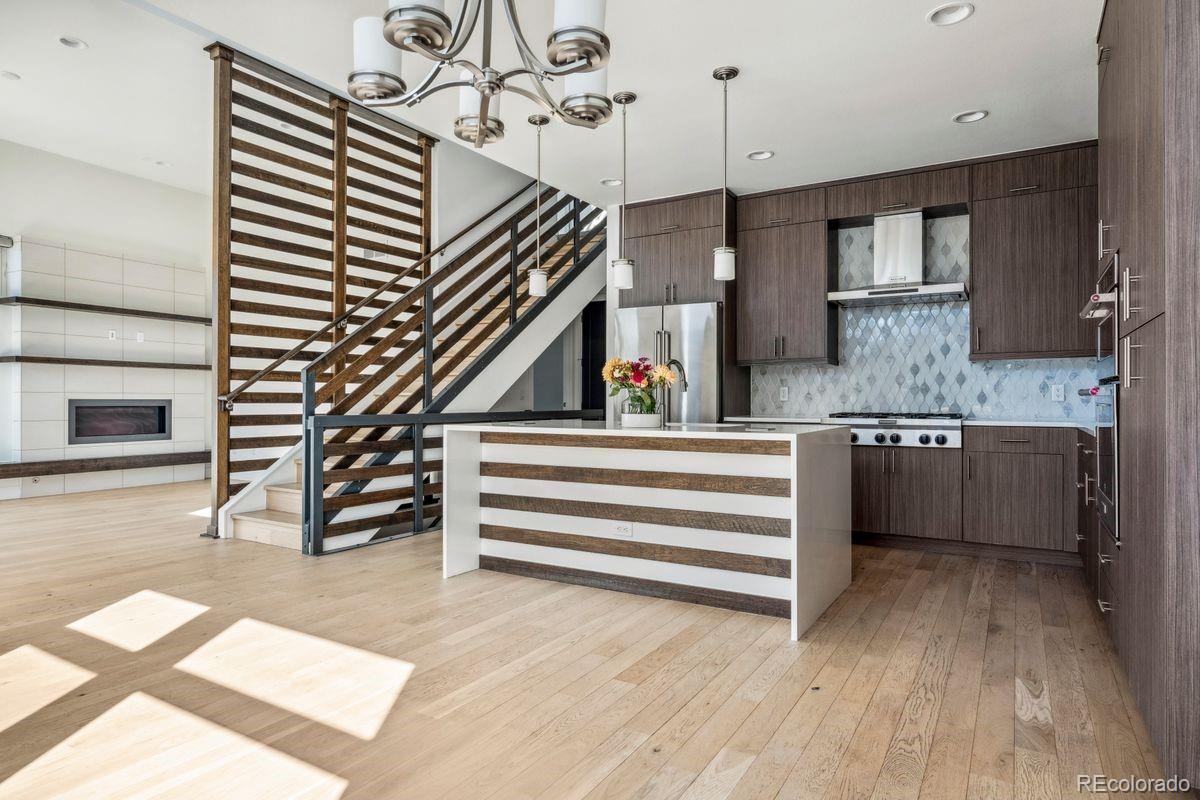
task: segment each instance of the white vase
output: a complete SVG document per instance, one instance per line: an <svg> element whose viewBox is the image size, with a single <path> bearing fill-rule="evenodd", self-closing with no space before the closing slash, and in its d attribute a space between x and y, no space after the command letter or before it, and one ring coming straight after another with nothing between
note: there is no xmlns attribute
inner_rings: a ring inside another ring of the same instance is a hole
<svg viewBox="0 0 1200 800"><path fill-rule="evenodd" d="M661 412L647 413L637 413L621 412L621 424L622 428L631 429L656 429L662 427L662 419Z"/></svg>

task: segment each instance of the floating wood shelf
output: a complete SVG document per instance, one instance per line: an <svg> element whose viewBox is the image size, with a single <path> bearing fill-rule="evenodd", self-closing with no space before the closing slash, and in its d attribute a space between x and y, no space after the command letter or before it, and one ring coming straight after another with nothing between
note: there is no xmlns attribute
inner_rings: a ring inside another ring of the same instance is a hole
<svg viewBox="0 0 1200 800"><path fill-rule="evenodd" d="M81 311L147 318L205 325L211 325L211 319L207 317L125 308L20 296L0 297L0 305L24 305L65 310Z"/></svg>
<svg viewBox="0 0 1200 800"><path fill-rule="evenodd" d="M61 357L9 355L0 357L0 363L27 363L116 367L171 369L196 370L208 371L212 369L211 365L162 362L150 362L115 360L88 359Z"/></svg>
<svg viewBox="0 0 1200 800"><path fill-rule="evenodd" d="M0 479L48 476L123 469L128 469L208 463L211 456L210 451L195 451L193 452L152 454L98 458L89 458L25 462L0 464Z"/></svg>

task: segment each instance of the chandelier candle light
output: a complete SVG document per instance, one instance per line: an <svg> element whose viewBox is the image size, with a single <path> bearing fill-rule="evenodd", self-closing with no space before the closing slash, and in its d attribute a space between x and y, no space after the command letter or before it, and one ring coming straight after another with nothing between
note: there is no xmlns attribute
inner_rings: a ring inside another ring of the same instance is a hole
<svg viewBox="0 0 1200 800"><path fill-rule="evenodd" d="M544 115L531 115L527 121L536 127L537 154L536 159L536 196L535 251L535 267L529 271L529 294L533 297L546 297L548 288L548 272L541 267L541 198L542 194L541 175L541 150L542 128L550 122L549 118Z"/></svg>
<svg viewBox="0 0 1200 800"><path fill-rule="evenodd" d="M722 82L723 100L723 175L722 202L723 240L728 241L727 221L728 183L728 81L739 76L739 68L725 65L714 70L713 77ZM736 255L736 248L724 245L714 248L714 280L726 281L735 279Z"/></svg>
<svg viewBox="0 0 1200 800"><path fill-rule="evenodd" d="M522 32L514 0L463 0L453 25L445 10L445 0L392 0L387 13L376 23L361 19L354 22L354 68L348 78L348 92L369 107L413 106L441 89L460 89L459 117L454 122L454 135L479 147L503 138L505 128L499 118L499 98L504 91L521 95L541 106L547 114L571 124L593 129L612 117L612 105L606 94L610 42L604 31L606 0L554 0L554 30L546 42L546 62L535 55ZM492 65L494 3L502 5L522 63L504 72ZM400 51L414 52L434 62L426 76L410 90L400 76ZM481 56L479 65L460 56L482 20ZM544 85L560 77L564 78L563 99L555 100ZM456 80L437 80L446 67L461 67ZM520 76L529 76L528 88L513 81Z"/></svg>
<svg viewBox="0 0 1200 800"><path fill-rule="evenodd" d="M620 222L619 257L612 262L613 285L617 290L633 289L633 273L635 264L634 260L626 257L624 252L625 228L625 210L627 203L627 120L626 116L627 106L637 100L637 95L629 91L623 91L613 95L613 101L621 106L622 148L622 198Z"/></svg>

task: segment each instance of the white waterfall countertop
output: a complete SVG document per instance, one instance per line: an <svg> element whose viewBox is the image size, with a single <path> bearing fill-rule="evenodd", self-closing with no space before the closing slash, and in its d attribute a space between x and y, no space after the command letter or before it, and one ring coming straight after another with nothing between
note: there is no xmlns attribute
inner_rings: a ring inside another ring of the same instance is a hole
<svg viewBox="0 0 1200 800"><path fill-rule="evenodd" d="M505 422L446 425L450 429L476 432L517 431L551 434L584 434L602 436L630 436L710 438L716 436L727 436L741 438L785 439L797 435L819 433L848 427L841 425L828 425L817 422L785 422L758 419L753 422L731 422L708 424L669 424L665 427L652 429L611 427L598 420L556 420L525 422Z"/></svg>

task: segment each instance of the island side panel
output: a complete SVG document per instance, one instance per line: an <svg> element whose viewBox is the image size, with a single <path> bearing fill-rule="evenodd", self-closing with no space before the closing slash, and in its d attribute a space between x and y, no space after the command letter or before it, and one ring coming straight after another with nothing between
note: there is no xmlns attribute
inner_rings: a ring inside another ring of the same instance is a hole
<svg viewBox="0 0 1200 800"><path fill-rule="evenodd" d="M788 440L739 439L727 436L685 441L673 435L629 437L549 434L532 432L481 433L480 535L481 567L523 575L782 616L791 614L791 452Z"/></svg>
<svg viewBox="0 0 1200 800"><path fill-rule="evenodd" d="M480 459L481 453L480 434L475 431L444 427L443 432L444 473L443 478L443 577L447 578L480 568Z"/></svg>
<svg viewBox="0 0 1200 800"><path fill-rule="evenodd" d="M797 640L851 583L851 542L850 447L848 429L840 428L797 435L793 443L793 525L791 542L793 547L792 639Z"/></svg>

